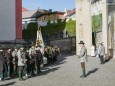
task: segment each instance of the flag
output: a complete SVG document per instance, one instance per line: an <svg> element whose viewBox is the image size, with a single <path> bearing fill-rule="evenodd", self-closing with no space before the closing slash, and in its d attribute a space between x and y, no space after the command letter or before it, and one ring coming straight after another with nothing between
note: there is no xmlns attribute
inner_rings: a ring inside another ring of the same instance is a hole
<svg viewBox="0 0 115 86"><path fill-rule="evenodd" d="M36 46L40 45L41 46L44 48L44 44L42 35L41 31L41 27L39 26L38 25L37 37L36 42Z"/></svg>

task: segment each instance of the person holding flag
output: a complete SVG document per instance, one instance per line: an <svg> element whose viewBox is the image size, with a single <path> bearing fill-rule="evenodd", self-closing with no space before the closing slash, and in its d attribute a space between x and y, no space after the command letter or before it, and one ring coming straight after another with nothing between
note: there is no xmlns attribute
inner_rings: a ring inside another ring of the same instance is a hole
<svg viewBox="0 0 115 86"><path fill-rule="evenodd" d="M36 42L36 46L41 46L44 50L44 44L42 35L41 30L41 28L39 24L38 26L37 37Z"/></svg>

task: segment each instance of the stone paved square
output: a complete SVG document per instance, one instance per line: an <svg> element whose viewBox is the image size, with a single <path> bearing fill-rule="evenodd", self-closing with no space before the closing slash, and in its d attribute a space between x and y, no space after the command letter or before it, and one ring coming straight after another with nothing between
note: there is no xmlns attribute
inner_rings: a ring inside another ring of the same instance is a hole
<svg viewBox="0 0 115 86"><path fill-rule="evenodd" d="M42 69L43 72L40 74L34 77L28 79L24 81L19 81L18 78L14 79L6 80L4 82L0 82L0 86L115 86L115 59L113 59L103 65L100 65L100 61L99 58L94 57L90 57L87 59L89 59L87 63L86 64L86 69L88 76L85 78L80 78L80 76L82 73L80 68L80 64L79 59L75 56L77 55L66 55L62 54L58 59L58 62L50 66L47 66Z"/></svg>

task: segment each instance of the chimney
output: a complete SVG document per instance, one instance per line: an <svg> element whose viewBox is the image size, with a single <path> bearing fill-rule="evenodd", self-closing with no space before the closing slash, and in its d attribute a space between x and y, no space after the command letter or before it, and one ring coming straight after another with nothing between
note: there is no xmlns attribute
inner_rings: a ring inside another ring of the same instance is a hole
<svg viewBox="0 0 115 86"><path fill-rule="evenodd" d="M49 9L50 14L52 11L52 9Z"/></svg>

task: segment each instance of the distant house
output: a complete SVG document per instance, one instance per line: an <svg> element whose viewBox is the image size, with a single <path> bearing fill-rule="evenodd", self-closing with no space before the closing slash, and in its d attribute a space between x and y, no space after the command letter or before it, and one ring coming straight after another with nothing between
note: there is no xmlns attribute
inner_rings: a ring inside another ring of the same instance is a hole
<svg viewBox="0 0 115 86"><path fill-rule="evenodd" d="M53 13L51 10L47 13L44 13L38 16L37 17L37 21L40 26L46 26L48 22L53 23L57 23L57 20L65 18L64 17L64 12L54 11Z"/></svg>
<svg viewBox="0 0 115 86"><path fill-rule="evenodd" d="M49 11L43 9L33 10L27 10L23 8L22 9L22 19L23 29L28 27L27 26L27 25L32 22L37 22L36 17L44 13L48 13Z"/></svg>
<svg viewBox="0 0 115 86"><path fill-rule="evenodd" d="M69 10L65 9L65 14L64 15L65 19L70 20L68 19L76 20L76 9Z"/></svg>
<svg viewBox="0 0 115 86"><path fill-rule="evenodd" d="M23 7L22 8L22 12L28 11L29 10Z"/></svg>

